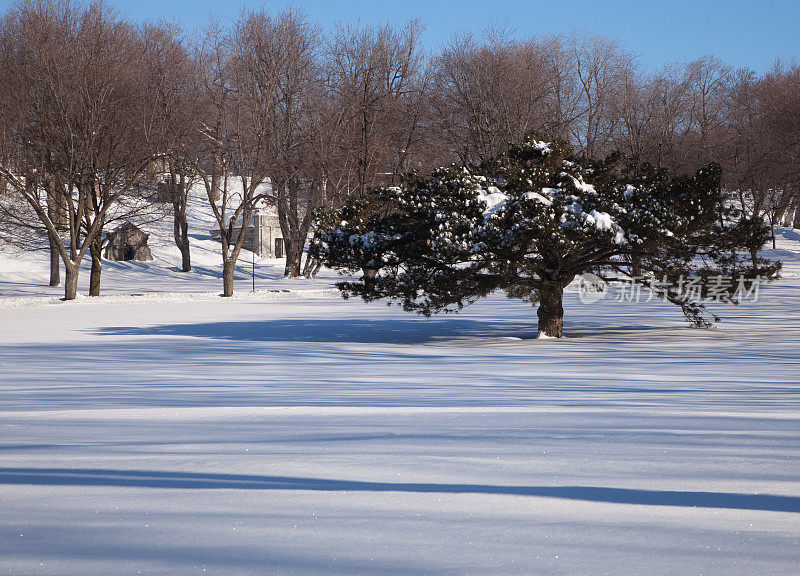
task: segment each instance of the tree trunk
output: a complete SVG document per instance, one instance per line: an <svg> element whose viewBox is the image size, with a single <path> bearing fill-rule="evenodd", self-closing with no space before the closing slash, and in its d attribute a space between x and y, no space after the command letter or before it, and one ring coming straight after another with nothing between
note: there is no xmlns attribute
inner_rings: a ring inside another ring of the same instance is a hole
<svg viewBox="0 0 800 576"><path fill-rule="evenodd" d="M223 175L223 164L221 154L218 152L214 154L213 161L211 178L212 198L214 202L218 202L220 199L221 184Z"/></svg>
<svg viewBox="0 0 800 576"><path fill-rule="evenodd" d="M302 268L302 275L306 278L311 278L310 274L314 264L315 264L315 260L309 253L305 260L304 264Z"/></svg>
<svg viewBox="0 0 800 576"><path fill-rule="evenodd" d="M538 328L540 336L559 338L563 337L563 286L555 282L547 282L539 291L539 304L537 312L538 320Z"/></svg>
<svg viewBox="0 0 800 576"><path fill-rule="evenodd" d="M60 186L53 177L48 175L45 179L46 203L48 216L56 227L56 230L63 230L67 221L67 216L66 193L63 186ZM58 235L48 234L49 238L50 258L50 286L58 286L60 283L60 260L59 245L62 241Z"/></svg>
<svg viewBox="0 0 800 576"><path fill-rule="evenodd" d="M79 264L70 263L65 265L65 295L64 300L74 300L77 295L77 288L79 268L80 268Z"/></svg>
<svg viewBox="0 0 800 576"><path fill-rule="evenodd" d="M316 264L316 259L312 255L311 251L310 249L306 256L305 261L302 268L302 275L306 278L311 278L313 269ZM311 246L314 246L318 238L318 234L316 230L311 241Z"/></svg>
<svg viewBox="0 0 800 576"><path fill-rule="evenodd" d="M181 256L182 260L181 269L182 272L190 272L192 269L191 265L190 248L188 238L184 238L183 242L179 248L181 252Z"/></svg>
<svg viewBox="0 0 800 576"><path fill-rule="evenodd" d="M285 277L293 278L300 276L303 252L308 229L299 222L299 202L301 183L296 177L287 178L283 201L279 203L278 208L282 231L284 236L286 255L286 261L284 273Z"/></svg>
<svg viewBox="0 0 800 576"><path fill-rule="evenodd" d="M181 254L181 258L182 262L181 267L181 272L191 272L191 267L190 246L188 236L188 223L186 219L185 209L182 211L176 202L173 207L174 209L174 226L173 228L175 243Z"/></svg>
<svg viewBox="0 0 800 576"><path fill-rule="evenodd" d="M188 236L188 224L186 216L186 211L188 198L188 194L185 174L181 172L179 177L174 169L171 170L170 181L173 210L173 232L175 243L181 254L182 263L181 268L182 272L191 272L190 246Z"/></svg>
<svg viewBox="0 0 800 576"><path fill-rule="evenodd" d="M90 281L89 296L100 296L100 282L102 266L101 265L101 242L98 240L94 240L90 246L91 262Z"/></svg>
<svg viewBox="0 0 800 576"><path fill-rule="evenodd" d="M323 264L323 260L317 260L314 267L311 272L311 278L315 278L317 274L320 270Z"/></svg>
<svg viewBox="0 0 800 576"><path fill-rule="evenodd" d="M316 258L311 258L309 263L308 261L306 265L306 270L304 270L303 275L306 279L311 279L315 278L322 266L323 261Z"/></svg>
<svg viewBox="0 0 800 576"><path fill-rule="evenodd" d="M286 255L285 276L291 278L300 276L302 255L302 251L303 247L294 238L292 241L287 243L285 247L286 251Z"/></svg>
<svg viewBox="0 0 800 576"><path fill-rule="evenodd" d="M49 286L54 287L60 285L60 262L61 258L58 245L61 241L60 237L49 234L50 268L50 275Z"/></svg>
<svg viewBox="0 0 800 576"><path fill-rule="evenodd" d="M378 269L363 268L362 270L363 274L363 278L364 284L367 289L371 289L375 283L374 281L377 276Z"/></svg>
<svg viewBox="0 0 800 576"><path fill-rule="evenodd" d="M235 262L231 260L224 261L223 270L223 297L229 297L233 295L234 283Z"/></svg>

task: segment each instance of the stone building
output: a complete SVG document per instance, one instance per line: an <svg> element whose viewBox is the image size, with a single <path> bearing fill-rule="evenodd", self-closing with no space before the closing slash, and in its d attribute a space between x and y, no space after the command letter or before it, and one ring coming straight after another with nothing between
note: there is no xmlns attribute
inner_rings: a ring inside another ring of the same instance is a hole
<svg viewBox="0 0 800 576"><path fill-rule="evenodd" d="M105 259L113 261L128 261L132 260L143 261L152 261L153 259L150 249L147 244L149 235L139 228L130 222L125 222L122 226L107 234L107 245L104 255Z"/></svg>
<svg viewBox="0 0 800 576"><path fill-rule="evenodd" d="M284 241L277 212L273 206L254 210L251 220L252 224L248 226L243 247L247 250L253 251L259 256L265 258L285 258ZM219 241L221 237L218 228L210 231L213 239ZM239 231L237 227L235 234Z"/></svg>
<svg viewBox="0 0 800 576"><path fill-rule="evenodd" d="M254 250L256 254L262 257L273 258L285 258L284 240L276 208L271 208L258 209L254 211L252 220L254 225L250 227L253 235L247 234L252 239L250 243L250 249L253 250L252 246L256 246Z"/></svg>

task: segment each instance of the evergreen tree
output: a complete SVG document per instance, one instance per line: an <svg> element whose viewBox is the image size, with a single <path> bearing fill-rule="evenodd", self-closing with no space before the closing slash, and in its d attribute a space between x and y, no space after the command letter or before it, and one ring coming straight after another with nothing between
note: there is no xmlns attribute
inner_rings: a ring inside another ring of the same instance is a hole
<svg viewBox="0 0 800 576"><path fill-rule="evenodd" d="M338 284L345 297L361 296L366 302L384 298L401 303L404 309L428 315L441 311L454 311L500 288L509 296L538 304L539 333L551 337L562 337L564 288L580 274L592 273L608 281L636 278L651 285L658 296L680 306L694 326L707 326L711 323L701 301L683 289L687 281L703 287L700 296L708 296L711 276L746 278L749 282L776 277L780 264L751 256L752 247L766 238L764 227L727 207L720 187L721 169L713 164L691 176L671 178L664 172L645 167L632 174L617 154L602 162L581 160L564 141L543 142L531 136L496 159L477 166L439 168L431 177L409 176L401 187L376 188L368 197L354 198L337 211L320 216L319 225L323 231L313 249L327 265L351 273L362 270L363 277ZM714 286L715 294L733 302L737 284Z"/></svg>

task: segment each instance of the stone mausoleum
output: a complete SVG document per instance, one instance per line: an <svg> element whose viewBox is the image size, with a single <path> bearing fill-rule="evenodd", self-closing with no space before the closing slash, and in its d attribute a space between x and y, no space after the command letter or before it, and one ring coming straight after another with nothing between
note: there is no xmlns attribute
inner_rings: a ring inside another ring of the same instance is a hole
<svg viewBox="0 0 800 576"><path fill-rule="evenodd" d="M243 248L254 252L262 258L285 258L284 241L277 212L273 206L254 210L251 220L252 224L248 227ZM216 229L210 231L213 239L220 241L220 231Z"/></svg>
<svg viewBox="0 0 800 576"><path fill-rule="evenodd" d="M116 261L152 261L153 259L150 249L147 244L149 235L139 228L130 222L125 222L122 226L107 234L107 244L104 256L107 260Z"/></svg>

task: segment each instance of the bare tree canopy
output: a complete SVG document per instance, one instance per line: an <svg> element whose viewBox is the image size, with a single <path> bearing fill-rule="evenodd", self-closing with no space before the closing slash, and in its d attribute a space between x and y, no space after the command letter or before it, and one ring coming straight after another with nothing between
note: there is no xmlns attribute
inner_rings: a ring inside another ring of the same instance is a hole
<svg viewBox="0 0 800 576"><path fill-rule="evenodd" d="M366 194L373 187L397 183L412 170L425 174L448 163L477 164L491 160L530 133L567 140L581 157L602 159L618 153L636 170L651 166L684 175L713 160L723 167L722 185L746 213L767 220L770 225L800 222L800 68L778 64L766 74L734 69L711 55L649 73L619 41L583 32L518 39L500 27L455 35L440 51L426 54L421 45L422 22L414 19L401 26L334 25L327 34L298 9L246 11L230 26L211 22L197 45L188 43L177 25L127 22L102 2L83 5L67 0L20 0L7 11L0 26L0 209L7 235L27 236L51 248L51 284L59 284L59 262L66 268L66 295L73 298L80 261L88 254L92 261L91 295L99 293L102 242L109 221L142 209L144 190L158 186L168 191L175 239L185 272L192 270L186 209L192 184L202 183L222 237L223 294L233 293L233 273L253 211L268 204L277 211L286 249L286 276L311 275L320 262L303 258L313 234L314 211Z"/></svg>
<svg viewBox="0 0 800 576"><path fill-rule="evenodd" d="M66 211L69 244L54 243L66 268L65 298L75 298L80 263L88 250L92 259L90 294L99 295L101 248L103 230L112 210L130 193L157 152L145 137L142 120L148 98L140 77L144 52L139 29L120 19L104 4L93 4L83 9L67 1L49 0L39 2L21 1L6 16L2 24L0 55L2 107L7 127L6 144L11 150L12 161L0 168L11 186L30 206L53 239L59 238L60 217Z"/></svg>

